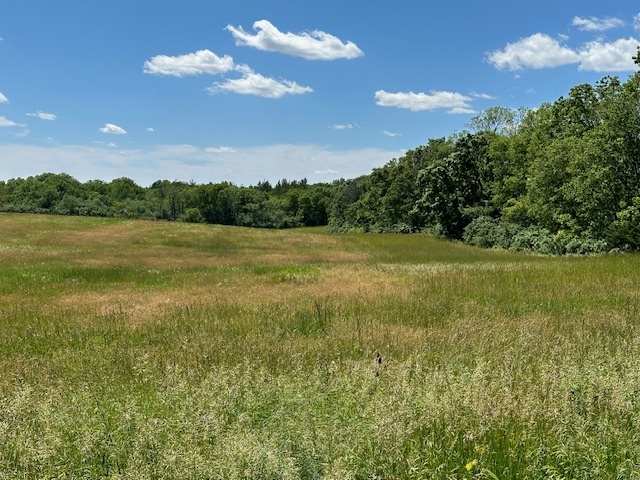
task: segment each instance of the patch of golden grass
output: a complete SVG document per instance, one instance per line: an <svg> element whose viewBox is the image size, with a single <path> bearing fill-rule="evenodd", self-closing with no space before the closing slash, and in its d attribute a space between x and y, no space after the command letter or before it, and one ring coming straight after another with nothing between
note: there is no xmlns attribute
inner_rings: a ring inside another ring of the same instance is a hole
<svg viewBox="0 0 640 480"><path fill-rule="evenodd" d="M337 264L362 262L367 259L367 253L342 249L338 238L322 234L300 233L218 226L144 221L114 221L86 225L74 229L74 225L81 219L64 217L52 217L56 222L41 221L35 229L12 227L0 234L0 252L7 252L0 262L9 265L19 258L23 262L44 260L59 261L70 265L87 266L128 266L137 265L160 269L231 266L238 265L260 265L324 263ZM16 223L15 217L0 217L0 226L22 222L21 216ZM66 228L56 229L57 224L62 224ZM42 217L48 221L51 217L35 216Z"/></svg>
<svg viewBox="0 0 640 480"><path fill-rule="evenodd" d="M133 288L129 285L114 284L92 291L69 290L52 299L50 305L55 308L67 310L77 309L105 313L124 310L133 323L149 321L170 308L181 305L237 305L251 307L267 306L282 302L293 304L307 298L358 299L365 301L383 296L405 297L411 293L405 286L405 279L371 267L346 267L327 266L319 268L321 274L310 279L291 282L284 281L275 283L265 276L253 275L244 271L224 270L226 279L216 275L222 281L201 280L197 277L189 278L187 284L176 286L156 286L149 288Z"/></svg>

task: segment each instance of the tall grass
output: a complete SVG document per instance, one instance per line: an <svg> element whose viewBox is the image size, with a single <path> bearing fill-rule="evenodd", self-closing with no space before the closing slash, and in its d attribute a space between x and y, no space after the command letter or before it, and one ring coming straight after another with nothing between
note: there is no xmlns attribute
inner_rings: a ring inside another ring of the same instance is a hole
<svg viewBox="0 0 640 480"><path fill-rule="evenodd" d="M267 231L177 224L0 214L0 478L111 478L156 479L183 478L257 479L572 478L640 478L640 259L634 255L552 258L479 250L422 236L366 235L327 235L317 231Z"/></svg>

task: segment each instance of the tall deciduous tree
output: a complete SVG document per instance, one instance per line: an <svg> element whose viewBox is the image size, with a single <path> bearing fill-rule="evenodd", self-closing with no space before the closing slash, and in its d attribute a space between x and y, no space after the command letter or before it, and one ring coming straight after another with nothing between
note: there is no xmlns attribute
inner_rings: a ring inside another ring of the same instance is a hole
<svg viewBox="0 0 640 480"><path fill-rule="evenodd" d="M488 213L490 196L490 186L492 179L488 154L489 146L488 136L483 133L465 135L457 140L453 152L445 157L436 159L428 164L420 171L418 181L421 192L421 197L416 204L416 208L432 223L439 225L445 235L454 238L461 238L465 227L476 216Z"/></svg>

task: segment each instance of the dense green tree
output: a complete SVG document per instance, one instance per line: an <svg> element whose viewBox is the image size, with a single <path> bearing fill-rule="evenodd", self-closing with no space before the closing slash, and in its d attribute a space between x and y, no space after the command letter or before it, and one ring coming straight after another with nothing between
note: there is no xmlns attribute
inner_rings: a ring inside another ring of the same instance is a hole
<svg viewBox="0 0 640 480"><path fill-rule="evenodd" d="M527 115L528 110L524 108L516 109L517 110L499 106L493 106L471 119L467 126L475 133L486 132L502 135L509 136L516 133L522 120Z"/></svg>
<svg viewBox="0 0 640 480"><path fill-rule="evenodd" d="M201 214L205 222L210 223L224 224L230 222L225 218L220 199L220 193L232 185L227 182L214 184L212 183L196 186L191 188L186 192L188 197L186 201L190 208L197 208Z"/></svg>
<svg viewBox="0 0 640 480"><path fill-rule="evenodd" d="M112 180L107 186L110 198L116 201L120 201L128 199L141 199L144 195L144 189L136 184L132 179L126 177L123 177Z"/></svg>
<svg viewBox="0 0 640 480"><path fill-rule="evenodd" d="M333 192L329 207L329 225L333 231L342 231L354 229L363 227L359 223L357 212L357 202L366 190L365 186L366 176L360 176L350 180L341 179L333 183Z"/></svg>
<svg viewBox="0 0 640 480"><path fill-rule="evenodd" d="M309 226L319 226L328 224L329 213L328 211L333 189L331 185L324 183L319 184L315 184L304 190L299 199L298 204L297 216L304 225Z"/></svg>
<svg viewBox="0 0 640 480"><path fill-rule="evenodd" d="M445 157L434 159L419 172L418 179L421 195L420 199L416 202L416 211L430 223L438 226L445 235L454 238L461 238L465 227L476 217L491 213L490 196L490 186L493 179L489 159L489 136L484 133L464 135L456 141L453 152Z"/></svg>

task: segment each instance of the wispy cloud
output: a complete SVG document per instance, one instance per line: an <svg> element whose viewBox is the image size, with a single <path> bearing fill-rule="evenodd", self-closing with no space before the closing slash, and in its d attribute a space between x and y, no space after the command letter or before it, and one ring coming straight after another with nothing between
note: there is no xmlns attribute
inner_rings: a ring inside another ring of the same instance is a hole
<svg viewBox="0 0 640 480"><path fill-rule="evenodd" d="M225 146L220 146L222 147L209 147L205 149L206 152L211 153L223 154L230 153L236 153L236 151L234 148Z"/></svg>
<svg viewBox="0 0 640 480"><path fill-rule="evenodd" d="M595 31L600 32L623 26L625 22L619 18L611 17L602 18L596 17L583 18L577 16L573 18L572 25L578 27L579 30L586 31Z"/></svg>
<svg viewBox="0 0 640 480"><path fill-rule="evenodd" d="M385 130L384 129L382 133L386 136L391 137L395 137L401 135L398 133Z"/></svg>
<svg viewBox="0 0 640 480"><path fill-rule="evenodd" d="M150 127L149 126L146 130L146 132L147 132L151 133L155 131L154 128Z"/></svg>
<svg viewBox="0 0 640 480"><path fill-rule="evenodd" d="M273 24L266 20L260 20L253 23L253 28L257 33L253 35L245 31L242 26L236 27L229 25L225 28L234 36L237 46L249 46L265 51L277 52L289 55L296 56L311 60L331 60L343 58L350 59L364 55L363 51L354 43L349 41L345 42L330 34L317 30L295 34L291 33L284 33L278 30Z"/></svg>
<svg viewBox="0 0 640 480"><path fill-rule="evenodd" d="M1 91L0 94L0 103L9 103L8 99Z"/></svg>
<svg viewBox="0 0 640 480"><path fill-rule="evenodd" d="M41 112L42 111L38 111L34 113L28 113L25 115L35 117L44 120L51 121L55 121L57 118L56 114Z"/></svg>
<svg viewBox="0 0 640 480"><path fill-rule="evenodd" d="M209 50L201 50L194 53L176 56L158 55L145 62L143 69L144 73L158 75L167 75L181 77L192 75L207 74L213 75L226 73L234 68L234 63L233 58L227 55L220 57Z"/></svg>
<svg viewBox="0 0 640 480"><path fill-rule="evenodd" d="M19 124L11 120L10 120L3 116L0 116L0 127L26 127L26 125L24 124Z"/></svg>
<svg viewBox="0 0 640 480"><path fill-rule="evenodd" d="M376 103L381 106L401 108L418 111L444 109L448 109L448 113L475 113L469 102L473 99L469 97L456 92L438 91L432 91L428 94L424 93L404 92L390 93L383 90L377 90L375 94Z"/></svg>
<svg viewBox="0 0 640 480"><path fill-rule="evenodd" d="M111 134L120 135L127 134L126 130L125 130L121 127L114 124L107 123L102 127L98 130L101 132L107 134Z"/></svg>
<svg viewBox="0 0 640 480"><path fill-rule="evenodd" d="M223 82L216 82L206 90L212 94L217 94L223 92L230 92L245 95L252 95L274 99L280 98L286 95L299 95L312 92L313 88L298 85L296 82L283 79L278 80L264 76L246 68L242 77L237 79L229 79Z"/></svg>
<svg viewBox="0 0 640 480"><path fill-rule="evenodd" d="M633 22L633 26L635 30L640 30L640 13L634 16Z"/></svg>
<svg viewBox="0 0 640 480"><path fill-rule="evenodd" d="M468 94L472 97L482 99L491 100L495 100L498 98L497 97L487 94L482 93L478 93L473 91Z"/></svg>
<svg viewBox="0 0 640 480"><path fill-rule="evenodd" d="M309 182L323 182L341 178L354 178L364 174L398 156L398 151L369 148L349 150L335 150L312 145L300 145L284 144L260 146L229 151L223 155L214 155L206 149L187 145L161 145L151 148L122 150L106 146L64 146L60 145L40 146L0 143L0 159L12 159L6 162L1 161L3 178L26 177L48 171L54 166L60 172L66 172L81 181L96 179L107 181L124 176L132 179L140 185L150 185L158 179L186 181L194 180L200 183L226 181L244 185L254 185L266 179L274 183L283 178L296 179L307 178Z"/></svg>
<svg viewBox="0 0 640 480"><path fill-rule="evenodd" d="M350 124L339 124L331 125L330 128L337 130L351 130L355 128L353 124L349 123Z"/></svg>

